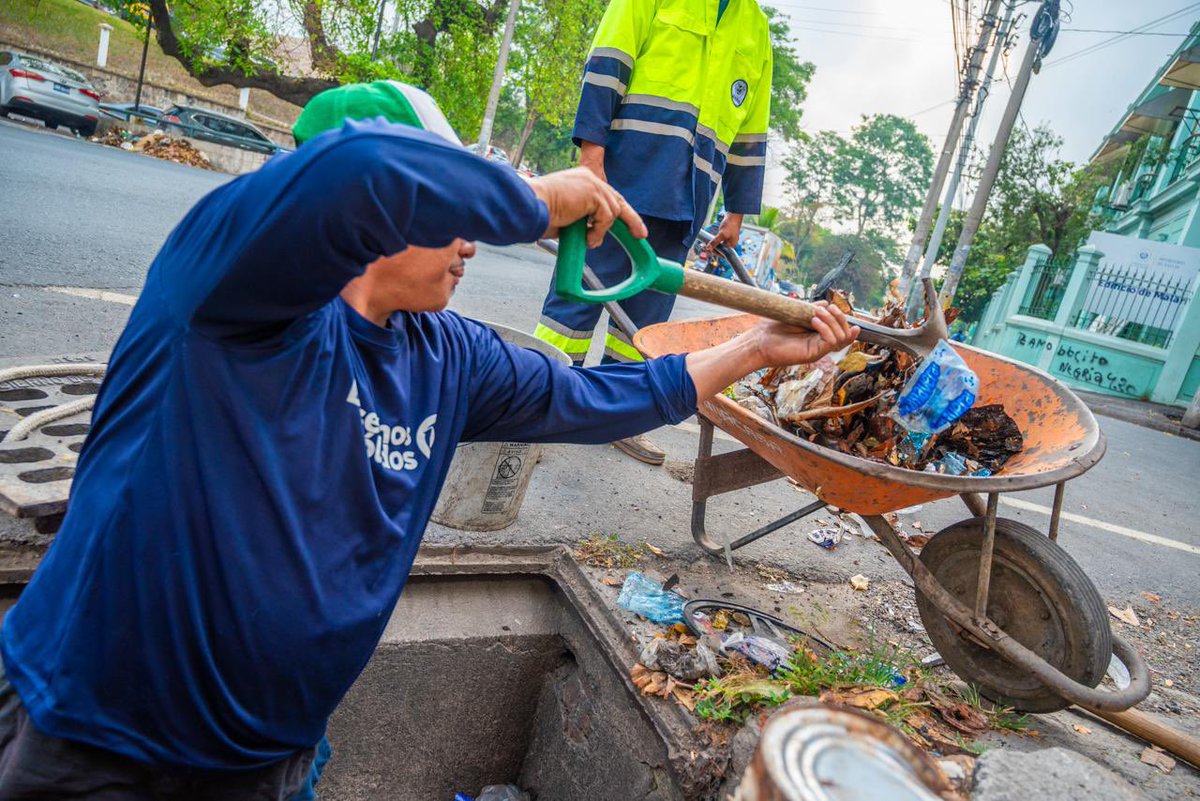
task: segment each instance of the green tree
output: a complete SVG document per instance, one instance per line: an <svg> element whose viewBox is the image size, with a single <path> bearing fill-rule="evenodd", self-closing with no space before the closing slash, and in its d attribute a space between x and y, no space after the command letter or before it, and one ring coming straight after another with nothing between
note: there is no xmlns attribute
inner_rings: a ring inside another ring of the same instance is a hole
<svg viewBox="0 0 1200 801"><path fill-rule="evenodd" d="M908 120L893 115L880 114L864 118L847 138L829 130L799 140L786 161L792 201L798 208L810 210L813 220L824 216L836 223L850 226L856 235L862 237L869 232L891 236L920 205L932 173L933 152L928 139Z"/></svg>
<svg viewBox="0 0 1200 801"><path fill-rule="evenodd" d="M524 118L521 132L511 156L513 164L519 167L538 120L544 120L553 130L572 117L579 97L579 82L594 33L606 5L605 0L524 0L515 32L510 84L516 85L518 95L523 102Z"/></svg>
<svg viewBox="0 0 1200 801"><path fill-rule="evenodd" d="M771 121L771 128L786 140L794 141L802 137L800 126L803 104L807 98L807 87L815 72L814 63L800 61L796 53L787 17L775 8L763 7L769 21L769 30L773 54Z"/></svg>
<svg viewBox="0 0 1200 801"><path fill-rule="evenodd" d="M890 266L899 258L898 248L895 241L876 233L854 234L832 234L823 232L813 239L811 246L787 277L810 286L817 283L836 266L847 251L853 254L853 259L835 284L835 288L850 292L859 306L872 306L881 304L890 274Z"/></svg>
<svg viewBox="0 0 1200 801"><path fill-rule="evenodd" d="M1058 158L1063 139L1043 124L1031 130L1021 126L1013 131L986 211L954 299L965 321L978 320L992 293L1003 284L1008 274L1022 266L1030 245L1045 244L1057 258L1068 258L1102 222L1094 201L1100 188L1110 184L1120 164L1078 166ZM961 231L963 213L954 211L939 250L937 263L948 266ZM985 156L977 152L972 165L977 173Z"/></svg>

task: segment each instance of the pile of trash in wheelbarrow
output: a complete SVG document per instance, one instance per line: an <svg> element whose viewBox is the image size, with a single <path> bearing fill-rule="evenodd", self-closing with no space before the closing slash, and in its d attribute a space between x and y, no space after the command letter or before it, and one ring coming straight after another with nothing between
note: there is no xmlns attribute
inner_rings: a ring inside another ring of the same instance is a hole
<svg viewBox="0 0 1200 801"><path fill-rule="evenodd" d="M939 431L927 433L916 427L906 427L901 400L918 370L937 369L939 349L923 364L906 351L860 341L855 343L838 362L827 356L814 363L760 371L731 386L726 394L743 407L809 441L859 457L906 468L949 475L988 476L1000 470L1006 461L1023 448L1022 433L1000 403L970 408L958 420ZM902 305L890 302L878 319L880 325L900 329L908 327ZM834 291L833 302L849 313L851 304ZM950 345L943 345L941 352L954 359Z"/></svg>

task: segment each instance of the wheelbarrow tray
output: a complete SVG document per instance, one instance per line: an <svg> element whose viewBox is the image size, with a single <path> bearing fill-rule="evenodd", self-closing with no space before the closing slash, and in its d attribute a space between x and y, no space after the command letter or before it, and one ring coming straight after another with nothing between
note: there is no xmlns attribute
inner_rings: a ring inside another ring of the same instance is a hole
<svg viewBox="0 0 1200 801"><path fill-rule="evenodd" d="M1090 409L1065 385L1036 368L958 343L951 343L979 378L980 395L976 405L999 403L1015 421L1024 438L1024 449L1013 457L993 476L976 478L921 472L861 458L802 439L721 395L699 400L699 414L743 443L770 464L827 504L858 514L880 514L963 493L990 493L1023 490L1058 484L1085 472L1103 456L1107 443ZM721 344L752 327L760 318L750 315L734 315L715 318L684 320L654 325L641 329L634 338L635 346L648 357L693 351Z"/></svg>

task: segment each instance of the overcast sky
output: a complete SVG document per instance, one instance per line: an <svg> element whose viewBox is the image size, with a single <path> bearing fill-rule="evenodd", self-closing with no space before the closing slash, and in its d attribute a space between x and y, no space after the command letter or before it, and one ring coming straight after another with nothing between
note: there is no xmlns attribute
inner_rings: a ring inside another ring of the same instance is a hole
<svg viewBox="0 0 1200 801"><path fill-rule="evenodd" d="M863 114L890 113L912 118L940 151L952 113L957 81L949 0L760 0L789 14L799 57L817 65L804 109L803 127L810 132L829 129L846 134ZM1200 16L1200 3L1169 0L1063 0L1070 15L1041 73L1034 76L1023 106L1024 118L1031 127L1045 121L1065 139L1062 157L1083 163L1183 38L1169 35L1132 35L1058 65L1054 62L1117 35L1076 30L1128 31L1180 11L1185 13L1144 30L1158 34L1184 34ZM1004 80L993 85L979 130L980 138L990 143L1010 92ZM1010 75L1015 74L1028 41L1029 17L1038 5L1028 2L1018 10L1028 16L1020 22L1018 46L1008 56ZM783 170L774 165L768 169L767 203L782 203ZM777 165L783 154L775 147L769 161ZM984 2L973 0L971 4L977 15Z"/></svg>

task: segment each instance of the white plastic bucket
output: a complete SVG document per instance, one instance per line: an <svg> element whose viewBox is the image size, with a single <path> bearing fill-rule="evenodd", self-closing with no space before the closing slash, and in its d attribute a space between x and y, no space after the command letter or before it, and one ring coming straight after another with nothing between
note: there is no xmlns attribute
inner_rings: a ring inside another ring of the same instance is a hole
<svg viewBox="0 0 1200 801"><path fill-rule="evenodd" d="M491 531L505 528L516 520L535 466L540 456L541 445L514 442L490 443L465 443L458 446L438 502L432 514L432 519L439 524L458 529L477 531ZM559 349L531 335L493 323L485 323L507 342L544 353L566 365L572 364L570 358Z"/></svg>

